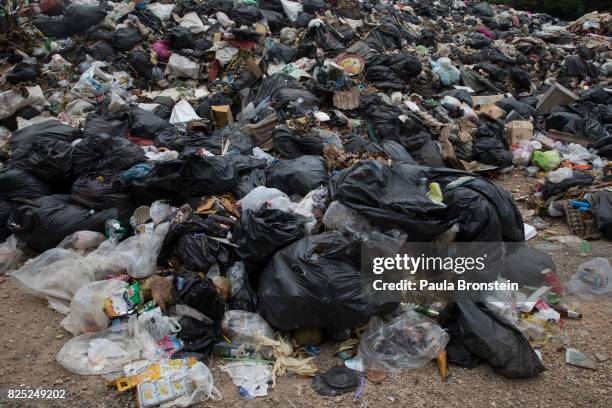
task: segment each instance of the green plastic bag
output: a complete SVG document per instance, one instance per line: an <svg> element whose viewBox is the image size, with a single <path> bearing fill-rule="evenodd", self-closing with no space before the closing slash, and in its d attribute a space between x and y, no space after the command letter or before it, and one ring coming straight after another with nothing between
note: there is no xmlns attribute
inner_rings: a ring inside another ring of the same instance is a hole
<svg viewBox="0 0 612 408"><path fill-rule="evenodd" d="M559 153L554 150L549 151L534 151L532 161L537 166L546 171L551 171L557 168L561 163L561 158Z"/></svg>

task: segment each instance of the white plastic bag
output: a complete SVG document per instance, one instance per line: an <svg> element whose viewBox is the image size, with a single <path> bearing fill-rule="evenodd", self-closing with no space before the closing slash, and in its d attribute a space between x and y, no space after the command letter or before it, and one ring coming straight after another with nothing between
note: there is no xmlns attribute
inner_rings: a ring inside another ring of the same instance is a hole
<svg viewBox="0 0 612 408"><path fill-rule="evenodd" d="M199 76L200 66L198 63L188 58L172 52L168 61L165 72L168 75L173 75L181 78L185 78L198 79Z"/></svg>
<svg viewBox="0 0 612 408"><path fill-rule="evenodd" d="M238 201L238 205L241 207L242 211L250 210L252 211L256 211L260 209L262 205L271 200L281 197L286 198L288 201L288 196L280 190L274 188L270 188L262 186L258 186L252 190L245 196L240 200Z"/></svg>
<svg viewBox="0 0 612 408"><path fill-rule="evenodd" d="M163 22L169 20L175 7L175 4L165 4L158 2L148 5L148 9L157 17Z"/></svg>
<svg viewBox="0 0 612 408"><path fill-rule="evenodd" d="M191 12L184 15L180 20L180 26L186 27L188 29L194 34L198 34L207 31L203 23L199 17L195 12Z"/></svg>
<svg viewBox="0 0 612 408"><path fill-rule="evenodd" d="M282 7L285 14L291 22L296 22L299 14L303 11L303 5L297 2L286 0L281 0Z"/></svg>
<svg viewBox="0 0 612 408"><path fill-rule="evenodd" d="M169 122L179 128L184 130L189 122L199 120L201 119L194 110L192 106L185 100L183 99L174 105L172 113Z"/></svg>
<svg viewBox="0 0 612 408"><path fill-rule="evenodd" d="M83 285L77 292L70 303L70 313L62 322L62 326L68 331L75 335L82 333L89 333L101 331L108 327L110 320L104 311L104 303L105 299L115 293L122 291L128 286L127 282L116 279L92 282Z"/></svg>

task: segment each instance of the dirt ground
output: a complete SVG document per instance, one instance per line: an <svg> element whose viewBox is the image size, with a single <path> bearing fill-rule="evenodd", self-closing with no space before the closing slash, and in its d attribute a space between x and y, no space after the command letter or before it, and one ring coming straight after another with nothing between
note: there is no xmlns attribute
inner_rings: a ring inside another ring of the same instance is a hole
<svg viewBox="0 0 612 408"><path fill-rule="evenodd" d="M276 388L269 391L269 396L249 401L240 396L227 375L219 370L220 361L207 362L213 373L215 384L223 396L223 400L201 403L200 407L360 407L443 407L460 406L483 407L612 407L612 343L609 339L612 334L612 301L599 301L579 304L584 317L580 320L568 320L566 327L571 346L585 352L595 353L599 359L597 371L565 365L565 351L550 343L541 349L547 370L534 379L522 380L509 380L497 374L485 364L471 370L451 366L451 376L443 383L433 362L422 369L409 371L391 377L377 385L367 382L362 397L356 400L351 392L339 397L323 397L315 393L310 386L310 379L280 378ZM118 394L107 388L100 377L82 377L64 370L55 360L56 353L71 336L59 326L63 316L48 307L46 301L18 291L13 283L0 277L0 368L0 407L135 407L136 403L132 393ZM551 244L544 238L570 234L563 220L544 218L550 225L529 243L544 249L554 257L562 281L568 280L579 264L595 256L611 256L612 244L609 240L592 242L592 253L586 253L558 243ZM59 400L7 400L7 390L28 388L57 389L66 391L66 398ZM535 181L519 172L502 176L497 182L509 190L517 198L529 193ZM321 371L341 363L341 359L333 356L334 344L323 346L323 353L315 360ZM523 203L518 203L522 210L529 220L528 210Z"/></svg>

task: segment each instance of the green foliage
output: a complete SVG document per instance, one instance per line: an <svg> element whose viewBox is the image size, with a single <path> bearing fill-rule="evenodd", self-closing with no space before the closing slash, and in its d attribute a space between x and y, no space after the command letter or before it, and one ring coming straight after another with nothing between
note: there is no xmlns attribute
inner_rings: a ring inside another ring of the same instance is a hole
<svg viewBox="0 0 612 408"><path fill-rule="evenodd" d="M520 10L544 13L566 20L574 20L589 12L597 10L600 11L612 11L612 2L609 0L489 0L490 3L499 4L504 4Z"/></svg>

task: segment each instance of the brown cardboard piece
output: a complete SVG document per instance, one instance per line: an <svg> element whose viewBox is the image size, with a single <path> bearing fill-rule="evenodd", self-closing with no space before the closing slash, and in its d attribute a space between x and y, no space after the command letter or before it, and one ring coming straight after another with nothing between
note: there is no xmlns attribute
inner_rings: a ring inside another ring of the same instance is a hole
<svg viewBox="0 0 612 408"><path fill-rule="evenodd" d="M497 95L492 95L472 96L472 97L473 106L476 108L480 106L486 105L489 104L493 104L500 100L504 98L504 94L495 94Z"/></svg>
<svg viewBox="0 0 612 408"><path fill-rule="evenodd" d="M222 128L230 124L234 123L233 116L229 105L217 105L215 106L211 106L211 108L217 128Z"/></svg>
<svg viewBox="0 0 612 408"><path fill-rule="evenodd" d="M557 83L553 83L545 93L538 98L538 102L536 106L537 111L544 113L549 113L553 107L561 105L568 105L580 99L577 95L570 90Z"/></svg>
<svg viewBox="0 0 612 408"><path fill-rule="evenodd" d="M261 58L257 58L249 57L246 62L247 65L247 69L257 78L261 78L264 74L264 72L261 66L262 60Z"/></svg>
<svg viewBox="0 0 612 408"><path fill-rule="evenodd" d="M476 112L480 115L482 115L489 119L493 120L497 120L502 119L508 114L503 110L493 103L489 103L480 107L480 109Z"/></svg>
<svg viewBox="0 0 612 408"><path fill-rule="evenodd" d="M531 140L533 136L534 130L533 124L529 121L513 121L505 125L506 136L508 140L511 145L517 144L523 140Z"/></svg>

